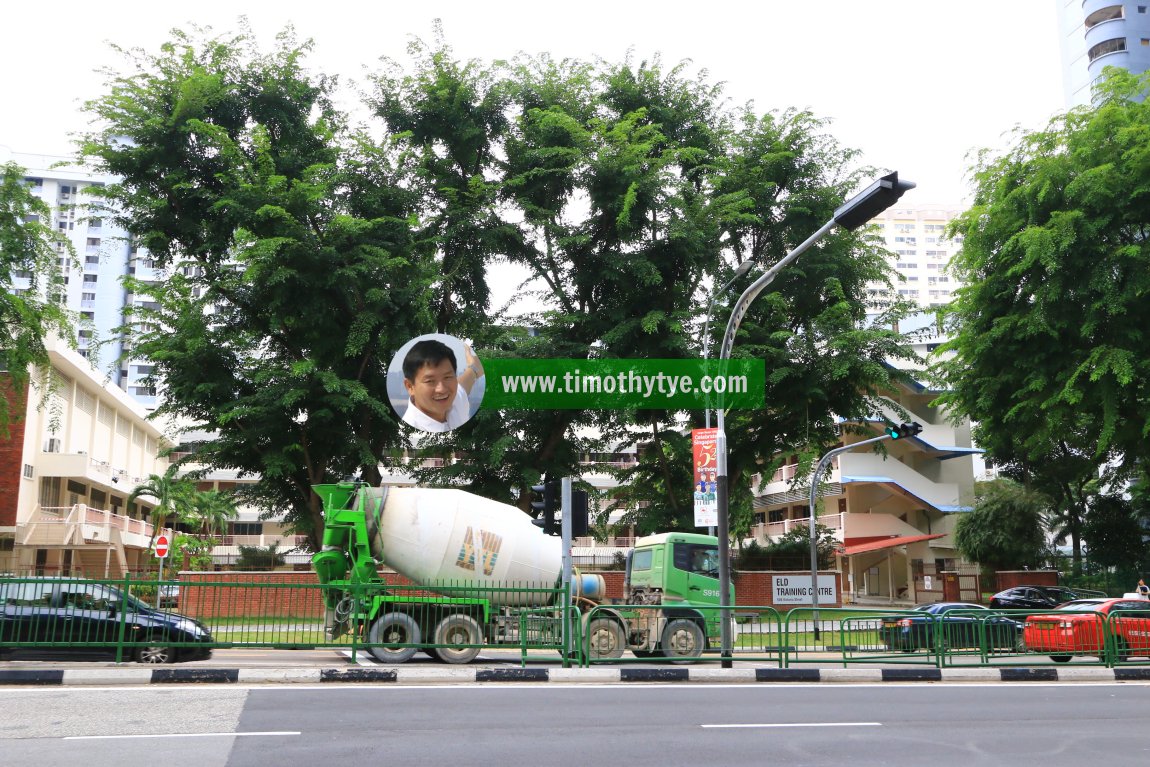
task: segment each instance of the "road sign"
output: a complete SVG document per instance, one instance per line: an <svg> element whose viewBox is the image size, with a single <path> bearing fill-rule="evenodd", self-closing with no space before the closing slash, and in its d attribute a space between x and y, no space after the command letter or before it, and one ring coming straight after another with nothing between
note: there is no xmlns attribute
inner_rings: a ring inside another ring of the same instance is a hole
<svg viewBox="0 0 1150 767"><path fill-rule="evenodd" d="M162 559L167 557L170 544L167 536L162 534L156 537L154 545L154 550L155 556Z"/></svg>

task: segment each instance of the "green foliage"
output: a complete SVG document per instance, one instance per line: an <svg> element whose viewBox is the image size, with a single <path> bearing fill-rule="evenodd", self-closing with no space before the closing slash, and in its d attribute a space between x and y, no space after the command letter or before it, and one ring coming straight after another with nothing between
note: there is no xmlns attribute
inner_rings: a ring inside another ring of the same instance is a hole
<svg viewBox="0 0 1150 767"><path fill-rule="evenodd" d="M741 550L736 560L735 567L742 570L790 570L809 569L811 560L810 553L810 538L808 525L798 525L764 546L753 541ZM835 554L840 545L831 529L816 523L816 545L819 570L833 567Z"/></svg>
<svg viewBox="0 0 1150 767"><path fill-rule="evenodd" d="M1123 568L1132 573L1137 573L1147 557L1147 544L1144 538L1146 531L1133 505L1129 500L1117 495L1099 495L1094 500L1083 528L1083 537L1092 563L1105 568Z"/></svg>
<svg viewBox="0 0 1150 767"><path fill-rule="evenodd" d="M214 564L211 554L212 549L219 543L217 538L177 533L172 542L169 559L181 568L196 571L209 571L213 569Z"/></svg>
<svg viewBox="0 0 1150 767"><path fill-rule="evenodd" d="M74 346L73 317L65 306L65 272L60 263L76 266L75 255L69 240L51 226L51 212L47 205L32 193L20 167L8 162L0 167L0 287L0 365L0 370L7 373L8 380L0 380L0 438L7 438L9 419L23 417L30 367L36 366L41 374L37 382L44 398L51 391L50 366L44 339L54 333ZM27 282L27 286L18 291L13 286Z"/></svg>
<svg viewBox="0 0 1150 767"><path fill-rule="evenodd" d="M1143 383L1150 378L1150 355L1145 328L1150 324L1150 253L1147 172L1150 160L1150 105L1142 100L1148 82L1123 71L1109 70L1096 107L1073 110L1052 120L1044 130L1017 132L1012 148L999 156L983 152L974 168L974 205L953 223L951 235L963 237L963 247L950 268L966 284L946 312L947 327L954 336L936 370L947 391L940 400L979 424L973 437L995 462L1011 466L1011 474L1051 494L1060 532L1072 537L1077 561L1092 481L1104 465L1114 481L1136 475L1147 465L1150 406Z"/></svg>
<svg viewBox="0 0 1150 767"><path fill-rule="evenodd" d="M958 521L954 535L956 547L968 559L993 569L1020 569L1036 565L1045 555L1045 538L1042 520L1049 503L1048 499L1010 480L1001 479L976 484L976 498L973 511L962 515Z"/></svg>
<svg viewBox="0 0 1150 767"><path fill-rule="evenodd" d="M178 32L157 54L127 51L129 72L110 75L108 91L88 106L102 127L85 137L84 152L124 180L106 190L123 212L122 223L167 271L164 281L130 281L128 288L156 303L132 316L133 354L151 358L168 399L164 409L219 435L194 449L196 460L260 478L248 497L266 511L287 511L287 522L317 543L322 519L309 485L356 472L378 482L378 464L407 441L388 406L382 371L394 350L412 336L432 329L470 338L480 355L528 358L678 358L698 356L700 320L712 290L748 257L765 270L824 224L846 197L873 174L826 132L826 122L802 111L763 114L727 108L720 86L656 60L591 63L530 55L495 64L457 59L438 31L434 43L412 42L406 66L388 59L373 79L369 105L385 130L378 142L352 132L332 103L331 80L303 68L309 48L284 33L270 54L257 51L248 32L218 38ZM745 536L753 519L748 476L779 450L815 453L836 441L836 418L869 414L892 376L886 360L911 356L906 342L889 328L906 307L899 303L877 323L866 323L866 285L890 277L877 241L869 235L839 232L782 275L744 321L735 353L766 360L768 410L730 414L732 532ZM420 483L454 485L526 507L529 487L544 474L575 476L585 455L639 444L641 460L616 498L642 532L693 528L688 413L654 412L481 412L462 428L420 441L421 455L452 457L445 467L416 471ZM490 305L489 267L503 260L526 269L539 311L520 313Z"/></svg>
<svg viewBox="0 0 1150 767"><path fill-rule="evenodd" d="M178 476L179 466L172 463L163 475L150 474L142 483L133 488L127 499L128 506L145 496L155 500L150 516L150 522L153 527L151 545L163 526L177 519L184 519L192 513L194 497L196 493L194 483L188 478Z"/></svg>
<svg viewBox="0 0 1150 767"><path fill-rule="evenodd" d="M284 565L286 561L286 552L279 552L277 544L270 544L265 547L240 545L239 550L240 555L235 566L237 570L246 571L252 571L273 570Z"/></svg>
<svg viewBox="0 0 1150 767"><path fill-rule="evenodd" d="M87 106L102 127L84 137L83 150L100 168L123 179L104 190L120 212L119 223L153 255L166 280L128 279L127 289L155 303L137 307L129 321L133 355L148 357L165 392L161 414L175 415L216 436L208 442L184 446L198 462L259 477L246 498L260 508L285 514L288 522L317 541L323 518L311 485L361 470L365 479L377 482L379 457L400 442L397 421L386 400L385 365L405 340L427 329L428 251L409 222L418 212L413 180L404 154L351 133L331 103L331 79L310 74L302 64L310 44L297 44L290 32L283 33L270 53L260 53L246 31L228 38L178 32L157 54L127 50L128 73L110 75L109 90Z"/></svg>

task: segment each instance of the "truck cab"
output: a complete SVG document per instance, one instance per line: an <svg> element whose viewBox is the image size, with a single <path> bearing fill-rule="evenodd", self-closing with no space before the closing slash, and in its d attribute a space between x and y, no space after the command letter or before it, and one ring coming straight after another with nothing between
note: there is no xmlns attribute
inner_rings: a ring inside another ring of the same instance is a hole
<svg viewBox="0 0 1150 767"><path fill-rule="evenodd" d="M715 609L720 603L718 542L714 536L673 531L639 538L628 556L623 601L628 605L661 605L659 612L640 610L628 622L631 628L628 644L642 653L670 655L695 655L716 642L720 632L720 611ZM734 604L734 590L732 585L730 604Z"/></svg>

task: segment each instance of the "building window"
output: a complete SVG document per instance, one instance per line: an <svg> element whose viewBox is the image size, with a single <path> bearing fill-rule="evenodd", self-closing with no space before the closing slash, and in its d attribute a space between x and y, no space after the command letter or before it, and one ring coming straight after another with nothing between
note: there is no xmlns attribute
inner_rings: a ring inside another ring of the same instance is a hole
<svg viewBox="0 0 1150 767"><path fill-rule="evenodd" d="M1089 61L1092 62L1102 56L1113 53L1119 52L1123 52L1127 50L1126 39L1124 38L1115 38L1101 42L1091 47L1087 53Z"/></svg>
<svg viewBox="0 0 1150 767"><path fill-rule="evenodd" d="M1088 30L1099 23L1124 18L1124 10L1123 6L1119 4L1102 8L1089 14L1084 21L1084 27Z"/></svg>
<svg viewBox="0 0 1150 767"><path fill-rule="evenodd" d="M34 467L30 464L24 464L23 469L23 477L26 479L32 479L34 475Z"/></svg>

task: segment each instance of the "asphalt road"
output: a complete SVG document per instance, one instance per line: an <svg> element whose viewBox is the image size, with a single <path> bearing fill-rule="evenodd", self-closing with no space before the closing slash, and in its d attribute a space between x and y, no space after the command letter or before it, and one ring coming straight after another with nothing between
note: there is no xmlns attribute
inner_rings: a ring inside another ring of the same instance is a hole
<svg viewBox="0 0 1150 767"><path fill-rule="evenodd" d="M681 765L736 765L948 767L1103 764L1116 767L1150 764L1150 740L1145 713L1150 710L1150 684L892 685L877 686L587 685L241 687L0 689L0 763L8 767L78 764L91 767L162 762L196 767L336 764L553 766L626 765L630 767Z"/></svg>

